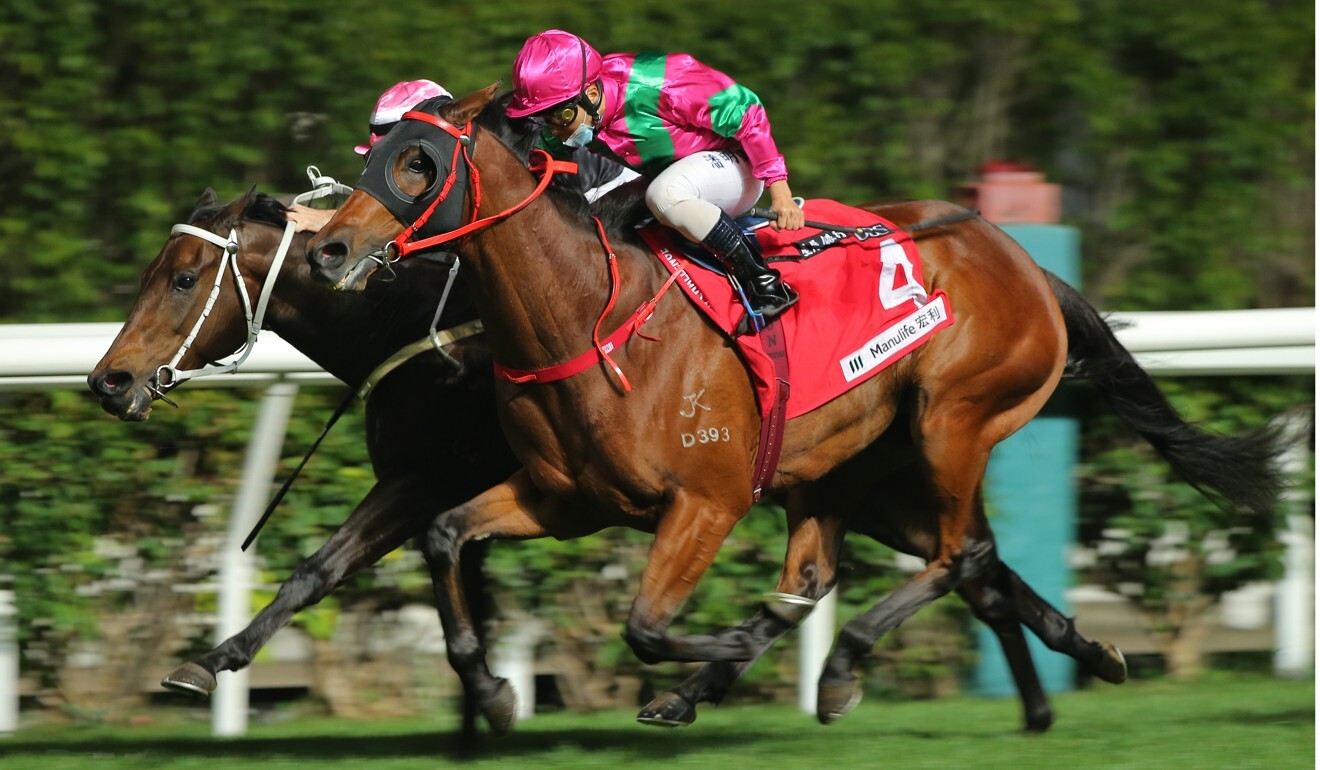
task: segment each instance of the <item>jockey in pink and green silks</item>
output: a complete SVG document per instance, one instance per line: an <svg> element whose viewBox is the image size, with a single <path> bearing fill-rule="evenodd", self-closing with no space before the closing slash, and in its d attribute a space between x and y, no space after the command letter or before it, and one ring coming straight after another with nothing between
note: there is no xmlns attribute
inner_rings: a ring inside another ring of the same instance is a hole
<svg viewBox="0 0 1320 770"><path fill-rule="evenodd" d="M534 119L544 127L543 144L554 154L563 156L573 147L584 147L622 162L650 178L645 201L657 220L707 247L743 287L754 311L768 317L783 311L797 301L797 296L764 261L729 215L748 210L768 187L779 229L799 229L804 218L788 186L786 165L773 140L764 107L753 92L687 54L651 52L602 56L580 38L557 29L529 37L514 63L514 92L506 110L509 117Z"/></svg>

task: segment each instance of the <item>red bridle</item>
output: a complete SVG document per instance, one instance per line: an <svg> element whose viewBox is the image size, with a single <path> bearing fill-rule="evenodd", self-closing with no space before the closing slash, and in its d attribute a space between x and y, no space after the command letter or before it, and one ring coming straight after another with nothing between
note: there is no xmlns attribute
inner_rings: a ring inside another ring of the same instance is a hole
<svg viewBox="0 0 1320 770"><path fill-rule="evenodd" d="M414 223L403 230L386 248L396 254L390 261L402 260L413 253L453 241L509 217L529 204L547 189L555 173L578 173L577 163L556 160L545 150L534 150L529 169L540 176L539 184L523 201L499 213L483 219L477 219L480 203L480 175L468 152L472 127L470 120L462 129L430 113L411 111L402 116L403 120L420 120L441 129L456 139L450 173L437 197ZM606 238L604 227L597 218L598 234L605 248L610 271L610 297L593 330L593 348L567 362L536 370L513 369L494 361L495 375L514 383L551 382L571 377L602 361L608 364L626 391L631 391L631 384L609 354L635 334L652 340L638 330L650 318L659 299L674 282L679 273L672 274L655 296L640 306L623 324L604 340L600 339L600 325L613 307L619 291L616 257ZM414 241L408 240L424 226L440 203L445 200L456 182L460 153L469 170L473 195L473 221L449 232Z"/></svg>
<svg viewBox="0 0 1320 770"><path fill-rule="evenodd" d="M543 150L534 150L530 170L541 175L539 184L526 199L503 212L478 220L481 199L480 174L468 151L471 143L472 125L471 120L461 129L436 115L418 111L409 111L402 116L402 120L418 120L434 126L454 137L456 143L448 177L436 198L419 218L400 233L386 248L396 255L391 261L407 258L413 253L448 243L509 217L529 204L547 189L555 173L578 173L577 163L556 160ZM459 156L467 165L471 183L473 204L471 217L473 221L454 230L414 241L409 241L427 222L435 210L447 197L457 180Z"/></svg>

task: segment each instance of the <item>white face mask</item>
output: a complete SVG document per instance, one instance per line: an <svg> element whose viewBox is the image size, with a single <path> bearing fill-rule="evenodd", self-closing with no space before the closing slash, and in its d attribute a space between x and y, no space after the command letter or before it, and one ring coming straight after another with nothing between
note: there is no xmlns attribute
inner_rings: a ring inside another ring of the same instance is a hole
<svg viewBox="0 0 1320 770"><path fill-rule="evenodd" d="M584 122L568 137L562 141L567 147L579 148L587 146L594 138L594 131L593 127Z"/></svg>

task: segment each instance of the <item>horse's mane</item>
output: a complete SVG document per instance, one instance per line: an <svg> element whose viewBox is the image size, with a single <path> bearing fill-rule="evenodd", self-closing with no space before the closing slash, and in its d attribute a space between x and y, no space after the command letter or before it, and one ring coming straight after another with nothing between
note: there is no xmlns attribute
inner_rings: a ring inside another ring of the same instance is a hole
<svg viewBox="0 0 1320 770"><path fill-rule="evenodd" d="M227 208L227 204L218 203L202 204L197 205L188 218L186 223L190 225L197 225L199 222L212 220L218 216Z"/></svg>
<svg viewBox="0 0 1320 770"><path fill-rule="evenodd" d="M285 215L287 207L276 198L261 192L256 192L254 188L243 196L241 220L283 228L287 222ZM199 222L213 222L224 215L233 203L217 203L199 204L188 217L187 224L195 225Z"/></svg>
<svg viewBox="0 0 1320 770"><path fill-rule="evenodd" d="M640 242L635 235L635 225L650 214L644 203L645 179L618 187L593 203L588 202L579 186L573 182L552 185L547 192L560 209L570 214L572 219L594 228L593 217L599 218L610 236ZM529 162L533 150L540 135L539 127L530 120L508 118L505 114L505 107L513 93L508 92L495 97L478 115L474 123L492 134L525 164Z"/></svg>
<svg viewBox="0 0 1320 770"><path fill-rule="evenodd" d="M242 216L244 220L272 225L282 229L288 223L284 213L288 210L285 205L275 198L263 193L257 193L247 205Z"/></svg>

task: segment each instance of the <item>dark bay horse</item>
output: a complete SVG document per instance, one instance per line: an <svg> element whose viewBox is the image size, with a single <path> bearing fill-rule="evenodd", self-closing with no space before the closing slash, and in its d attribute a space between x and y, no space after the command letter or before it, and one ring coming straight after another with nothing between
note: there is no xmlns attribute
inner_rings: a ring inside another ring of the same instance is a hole
<svg viewBox="0 0 1320 770"><path fill-rule="evenodd" d="M1024 425L1051 395L1069 365L1084 376L1200 490L1263 513L1275 500L1274 437L1268 430L1240 438L1211 436L1183 422L1082 296L1037 267L1020 246L983 219L965 218L941 228L921 243L928 291L945 290L959 321L877 377L788 424L773 489L788 492L791 540L778 590L811 604L832 588L842 532L850 527L927 560L927 568L843 629L820 680L818 716L827 722L846 712L861 694L853 668L881 636L933 600L955 589L998 634L1026 705L1028 728L1043 729L1051 719L1023 641L1020 623L1107 681L1122 681L1126 670L1117 649L1080 638L1068 620L1033 593L997 556L981 494L990 449ZM750 507L760 419L746 371L728 341L679 297L657 302L645 331L662 339L632 338L611 353L634 386L627 392L603 365L549 384L496 383L497 403L506 435L524 468L508 480L436 519L423 545L433 569L451 662L488 717L510 706L506 684L490 675L461 587L461 547L472 540L577 536L619 523L656 533L624 636L642 660L722 661L707 670L733 676L801 618L771 601L743 625L703 635L667 635L667 628L733 526ZM467 228L457 246L473 276L472 289L494 358L507 367L530 370L556 365L591 349L617 257L619 302L598 327L610 330L655 296L669 275L627 229L602 227L614 241L607 248L593 223L559 198L543 195L527 165L535 132L504 119L493 86L439 109L440 122L410 117L374 148L363 177L387 183L395 200L380 200L359 188L308 246L308 261L336 289L361 290L400 232L430 236L425 222L405 222L393 211L434 211L435 220L451 224L496 210L485 226ZM682 398L702 390L728 440L686 448L680 440ZM941 202L912 202L873 209L902 228L954 214L957 208ZM662 720L688 712L687 694L676 687L674 700L653 705Z"/></svg>
<svg viewBox="0 0 1320 770"><path fill-rule="evenodd" d="M518 466L499 431L491 401L492 378L475 338L457 342L451 352L459 361L482 360L458 371L432 350L407 360L379 382L366 405L367 446L378 481L329 541L295 570L247 628L165 677L163 684L171 689L205 693L215 689L217 671L244 669L262 646L300 610L321 600L339 584L424 530L439 510L461 502L508 477ZM233 229L240 248L235 255L251 298L274 280L265 325L341 380L357 386L385 359L426 335L440 294L435 288L448 268L425 260L407 266L409 279L380 285L360 296L335 296L314 283L304 259L285 260L276 277L270 270L285 223L282 206L270 197L250 194L223 206L209 189L201 198L188 223L224 237ZM143 421L150 414L159 366L171 360L201 313L222 262L222 249L191 234L175 233L143 273L139 297L118 336L87 380L106 411L124 420ZM215 303L179 366L191 369L228 356L242 345L248 333L246 318L230 276L225 276ZM474 317L466 291L457 291L440 322L447 327ZM471 598L481 596L481 559L476 557L464 581ZM307 235L293 238L291 248L301 255ZM473 734L472 710L465 714L465 735ZM325 328L335 328L342 339L327 338Z"/></svg>

